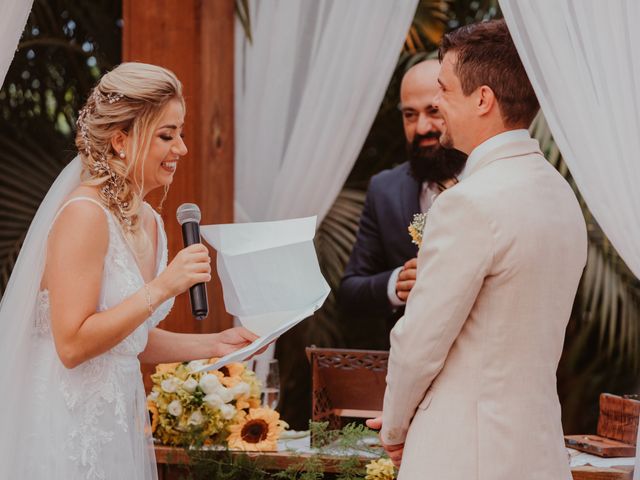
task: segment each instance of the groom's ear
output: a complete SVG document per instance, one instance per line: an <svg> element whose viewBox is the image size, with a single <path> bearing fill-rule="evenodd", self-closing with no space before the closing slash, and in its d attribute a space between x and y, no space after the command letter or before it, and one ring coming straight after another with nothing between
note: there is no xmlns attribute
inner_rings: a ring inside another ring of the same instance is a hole
<svg viewBox="0 0 640 480"><path fill-rule="evenodd" d="M111 139L111 144L113 149L116 154L122 151L126 151L127 136L124 131L119 131L113 135Z"/></svg>
<svg viewBox="0 0 640 480"><path fill-rule="evenodd" d="M489 86L483 85L476 90L476 107L479 115L483 116L491 112L496 104L496 98L494 92Z"/></svg>

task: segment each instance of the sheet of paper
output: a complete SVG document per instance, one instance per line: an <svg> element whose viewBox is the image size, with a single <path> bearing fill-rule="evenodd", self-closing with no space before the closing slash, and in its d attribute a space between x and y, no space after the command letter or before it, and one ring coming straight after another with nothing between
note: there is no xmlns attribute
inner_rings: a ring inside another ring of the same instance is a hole
<svg viewBox="0 0 640 480"><path fill-rule="evenodd" d="M244 327L261 337L248 346L222 358L214 364L205 367L200 371L217 369L227 364L244 360L279 337L283 333L312 314L321 307L331 290L320 271L313 241L315 235L316 217L270 222L201 226L201 235L217 252L217 271L222 284L226 311L235 316Z"/></svg>

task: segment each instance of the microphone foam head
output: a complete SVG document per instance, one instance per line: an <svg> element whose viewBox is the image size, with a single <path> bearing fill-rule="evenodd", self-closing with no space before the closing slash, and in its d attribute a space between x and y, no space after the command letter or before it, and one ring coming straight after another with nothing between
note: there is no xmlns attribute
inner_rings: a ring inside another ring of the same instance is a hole
<svg viewBox="0 0 640 480"><path fill-rule="evenodd" d="M179 224L182 225L187 222L193 222L200 223L201 217L201 213L199 208L196 204L190 203L184 203L178 207L176 214L177 218Z"/></svg>

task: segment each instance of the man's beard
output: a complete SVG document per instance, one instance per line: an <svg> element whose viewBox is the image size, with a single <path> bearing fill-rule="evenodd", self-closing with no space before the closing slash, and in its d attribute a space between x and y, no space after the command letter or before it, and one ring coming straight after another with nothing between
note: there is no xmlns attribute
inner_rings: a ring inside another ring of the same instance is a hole
<svg viewBox="0 0 640 480"><path fill-rule="evenodd" d="M439 144L427 147L420 146L420 142L424 139L438 139L440 135L438 132L430 132L424 135L416 135L411 144L407 144L407 147L411 173L414 178L420 182L442 182L458 175L464 167L468 156L457 150L444 148Z"/></svg>

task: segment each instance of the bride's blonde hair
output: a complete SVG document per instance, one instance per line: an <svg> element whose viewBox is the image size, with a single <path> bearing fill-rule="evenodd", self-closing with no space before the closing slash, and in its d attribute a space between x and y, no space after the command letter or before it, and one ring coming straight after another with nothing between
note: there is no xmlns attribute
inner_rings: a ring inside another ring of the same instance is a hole
<svg viewBox="0 0 640 480"><path fill-rule="evenodd" d="M153 136L164 108L171 100L178 99L185 108L181 84L173 72L159 66L132 62L122 64L103 76L93 90L79 115L75 142L83 163L83 184L99 187L100 197L105 206L116 215L126 232L134 234L139 228L139 216L142 200L143 180L135 178L135 172L140 171L148 154ZM125 133L129 140L128 154L122 159L112 146L112 138L120 131Z"/></svg>

